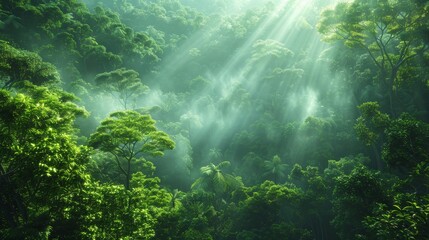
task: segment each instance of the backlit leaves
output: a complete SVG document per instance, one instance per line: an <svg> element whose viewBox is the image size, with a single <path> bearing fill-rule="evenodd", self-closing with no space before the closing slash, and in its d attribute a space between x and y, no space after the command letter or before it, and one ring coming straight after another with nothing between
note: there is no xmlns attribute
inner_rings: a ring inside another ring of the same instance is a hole
<svg viewBox="0 0 429 240"><path fill-rule="evenodd" d="M89 141L89 145L93 147L112 154L114 156L120 170L126 177L125 185L128 190L129 186L129 181L132 173L131 162L136 162L140 157L157 156L162 156L165 150L174 148L175 144L167 134L156 129L155 122L150 115L144 115L134 111L119 111L111 114L110 117L102 121L95 133L90 136Z"/></svg>
<svg viewBox="0 0 429 240"><path fill-rule="evenodd" d="M112 71L103 73L97 75L95 79L96 84L106 91L110 93L116 97L120 102L126 110L131 101L135 101L138 97L143 95L149 88L145 85L144 85L139 77L139 75L136 71L123 68Z"/></svg>
<svg viewBox="0 0 429 240"><path fill-rule="evenodd" d="M41 58L38 54L23 50L16 49L6 42L4 41L0 41L0 83L2 83L2 88L9 89L25 81L30 81L36 85L40 85L48 83L59 83L59 74L53 65L49 63L43 62Z"/></svg>
<svg viewBox="0 0 429 240"><path fill-rule="evenodd" d="M242 186L241 180L229 174L223 172L222 168L224 168L230 165L230 161L224 161L215 166L212 162L208 166L201 167L200 171L202 176L195 181L190 188L201 188L207 191L213 192L219 194L223 194L230 191L234 190Z"/></svg>

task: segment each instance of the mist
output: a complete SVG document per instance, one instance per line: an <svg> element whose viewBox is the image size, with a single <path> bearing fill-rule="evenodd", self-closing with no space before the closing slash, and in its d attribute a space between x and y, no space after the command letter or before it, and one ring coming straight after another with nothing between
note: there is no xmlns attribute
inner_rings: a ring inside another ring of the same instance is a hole
<svg viewBox="0 0 429 240"><path fill-rule="evenodd" d="M166 16L185 11L199 21L179 37L174 33L177 29L159 22L160 16L151 16L139 12L138 7L149 7L150 3L130 1L128 9L109 2L86 1L89 9L102 6L122 13L124 23L151 36L155 41L160 40L165 49L156 62L148 68L136 65L134 69L139 72L143 83L149 87L148 93L136 99L133 108L149 113L157 120L157 126L173 137L177 144L177 148L167 153L164 159L154 159L158 175L163 177L163 183L175 188L186 190L199 174L199 168L212 162L230 161L234 168L241 168L245 163L246 155L255 154L259 159L267 160L278 154L290 167L296 163L317 165L325 168L328 161L310 157L305 150L310 146L321 145L324 139L314 140L302 130L308 118L320 118L329 121L335 118L347 117L354 112L355 105L347 87L330 68L331 47L322 41L317 29L317 25L321 11L333 5L336 1L184 1L178 10L177 3L166 4ZM108 95L101 93L101 99L86 101L85 105L97 119L102 119L113 110L120 110L121 106L110 99ZM344 152L332 150L328 158L340 158ZM275 129L286 129L294 125L293 136ZM213 159L209 153L215 149L222 157ZM133 20L146 19L143 24ZM242 142L247 135L248 145ZM175 19L165 19L166 23ZM253 142L259 139L256 147ZM256 173L247 173L248 177ZM291 144L284 144L286 140Z"/></svg>
<svg viewBox="0 0 429 240"><path fill-rule="evenodd" d="M253 239L426 239L428 218L429 148L429 53L428 27L429 5L427 1L289 0L63 0L57 1L4 1L0 5L0 181L8 189L0 197L7 209L0 212L0 233L8 239L40 238L66 239ZM408 230L399 233L398 226ZM45 194L50 202L44 203Z"/></svg>
<svg viewBox="0 0 429 240"><path fill-rule="evenodd" d="M343 91L339 93L336 89L342 84L330 71L327 53L329 46L322 42L316 28L318 18L317 13L332 3L320 4L316 6L309 1L283 1L262 3L258 0L248 4L237 1L236 7L230 8L231 12L211 11L214 15L207 18L205 24L178 45L175 51L166 55L157 67L158 73L143 75L142 79L150 79L150 87L159 92L165 92L178 99L171 103L169 98L162 98L163 102L157 104L162 110L154 114L155 118L180 123L184 131L181 135L189 139L192 150L192 172L198 175L199 168L213 161L227 160L238 166L243 165L243 158L249 153L244 150L245 146L236 146L232 143L244 132L253 132L255 138L261 139L260 133L265 138L258 144L266 150L256 153L261 159L269 159L278 154L292 166L296 162L304 163L303 156L291 157L308 147L306 141L300 140L300 144L280 148L274 143L282 138L281 133L273 133L272 126L259 126L257 134L254 127L268 118L286 126L291 123L302 124L309 116L329 118L336 114L343 115L352 108L350 95ZM222 159L210 159L209 154L210 149L218 149L222 154ZM251 26L243 26L239 30L234 24L252 21ZM153 94L141 100L142 105L153 101ZM168 163L164 166L159 166L158 171L170 172ZM334 113L337 106L332 104L341 104L343 113ZM239 7L240 3L246 8ZM169 131L160 124L161 128Z"/></svg>

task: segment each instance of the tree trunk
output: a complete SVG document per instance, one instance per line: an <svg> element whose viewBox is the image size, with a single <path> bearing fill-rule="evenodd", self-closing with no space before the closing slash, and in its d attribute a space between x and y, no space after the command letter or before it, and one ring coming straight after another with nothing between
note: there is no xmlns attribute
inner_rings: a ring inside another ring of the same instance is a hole
<svg viewBox="0 0 429 240"><path fill-rule="evenodd" d="M130 190L130 182L131 166L131 159L128 159L127 161L127 165L126 180L125 186L126 190Z"/></svg>
<svg viewBox="0 0 429 240"><path fill-rule="evenodd" d="M389 99L389 103L390 113L392 117L395 117L396 115L394 104L394 91L395 81L397 77L397 73L399 69L399 67L396 67L391 70L391 74L390 76L388 89Z"/></svg>

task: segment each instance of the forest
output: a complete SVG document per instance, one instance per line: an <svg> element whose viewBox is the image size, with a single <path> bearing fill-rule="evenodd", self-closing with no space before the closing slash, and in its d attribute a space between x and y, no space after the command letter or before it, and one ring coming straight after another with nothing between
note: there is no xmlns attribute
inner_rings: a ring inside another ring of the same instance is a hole
<svg viewBox="0 0 429 240"><path fill-rule="evenodd" d="M54 0L1 0L0 5L0 240L74 239L217 240L429 240L429 0Z"/></svg>

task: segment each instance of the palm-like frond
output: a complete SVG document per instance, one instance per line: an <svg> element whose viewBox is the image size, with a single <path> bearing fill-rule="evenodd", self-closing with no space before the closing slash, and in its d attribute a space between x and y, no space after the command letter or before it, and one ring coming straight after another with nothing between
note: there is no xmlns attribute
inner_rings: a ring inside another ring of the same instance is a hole
<svg viewBox="0 0 429 240"><path fill-rule="evenodd" d="M224 161L220 163L217 165L218 170L219 169L224 168L224 167L228 167L232 164L228 161Z"/></svg>
<svg viewBox="0 0 429 240"><path fill-rule="evenodd" d="M274 178L274 181L277 181L278 178L281 178L285 176L286 168L287 170L288 165L283 163L278 155L275 155L271 161L264 161L264 167L266 171L264 174L264 176L270 176Z"/></svg>
<svg viewBox="0 0 429 240"><path fill-rule="evenodd" d="M200 171L201 171L202 176L195 181L190 188L201 188L207 191L218 193L223 193L229 190L234 189L242 185L242 182L238 179L231 175L223 172L221 169L231 165L229 161L224 161L216 165L210 163L209 165L201 167Z"/></svg>

